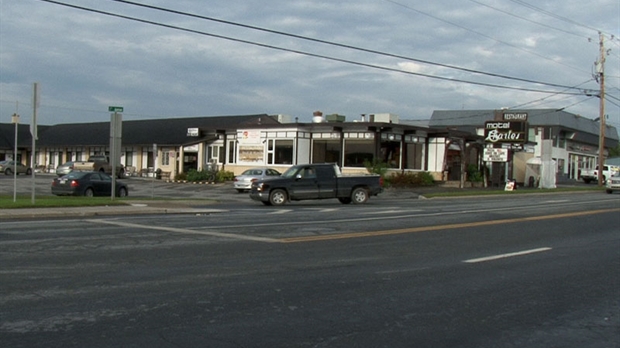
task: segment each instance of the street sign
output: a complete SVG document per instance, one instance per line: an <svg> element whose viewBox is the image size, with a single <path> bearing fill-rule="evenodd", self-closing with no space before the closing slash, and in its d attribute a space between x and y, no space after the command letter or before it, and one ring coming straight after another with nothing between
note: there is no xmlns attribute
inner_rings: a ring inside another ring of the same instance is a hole
<svg viewBox="0 0 620 348"><path fill-rule="evenodd" d="M117 106L109 106L109 112L122 112L124 111L123 107Z"/></svg>

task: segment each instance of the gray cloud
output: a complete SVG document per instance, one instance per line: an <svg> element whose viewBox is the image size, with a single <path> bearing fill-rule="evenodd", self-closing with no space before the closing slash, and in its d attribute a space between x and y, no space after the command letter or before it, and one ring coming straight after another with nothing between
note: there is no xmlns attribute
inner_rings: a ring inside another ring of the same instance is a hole
<svg viewBox="0 0 620 348"><path fill-rule="evenodd" d="M39 82L41 87L40 124L109 120L107 105L123 105L127 119L267 113L291 115L310 122L313 110L343 114L352 119L361 113L392 112L404 119L426 119L437 109L488 109L514 106L546 98L541 102L527 107L561 108L570 106L567 111L593 118L598 117L598 98L571 97L486 87L374 69L229 41L82 11L35 0L0 2L0 122L9 122L17 101L21 116L31 115L32 82ZM438 1L421 4L410 0L314 1L158 1L152 0L145 3L191 13L449 65L569 86L593 89L600 88L592 78L593 63L598 57L598 29L617 38L606 42L611 51L606 64L607 88L612 97L620 98L620 45L618 39L620 4L615 0L597 0L586 3L575 1L539 1L534 4L563 18L559 19L508 0ZM68 3L219 35L374 65L437 76L533 89L560 90L552 87L487 77L450 69L356 51L108 1L80 0L62 0ZM620 128L617 104L606 103L611 123ZM531 20L525 20L504 14L477 2Z"/></svg>

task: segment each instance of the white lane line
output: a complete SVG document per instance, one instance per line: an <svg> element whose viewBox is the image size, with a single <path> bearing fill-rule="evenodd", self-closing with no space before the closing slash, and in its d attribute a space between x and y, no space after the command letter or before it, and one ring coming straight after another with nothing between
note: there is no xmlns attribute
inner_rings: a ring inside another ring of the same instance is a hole
<svg viewBox="0 0 620 348"><path fill-rule="evenodd" d="M381 210L383 211L365 212L362 214L371 215L389 214L402 213L409 213L420 212L424 210Z"/></svg>
<svg viewBox="0 0 620 348"><path fill-rule="evenodd" d="M543 247L545 248L540 248L516 252L503 254L491 256L479 258L471 259L463 261L465 263L476 263L489 261L501 259L510 257L519 256L530 254L547 251L553 249L548 247Z"/></svg>
<svg viewBox="0 0 620 348"><path fill-rule="evenodd" d="M100 223L124 227L128 227L162 231L186 234L191 234L211 236L216 237L229 239L233 239L254 241L274 243L280 242L279 240L271 238L251 236L207 231L200 231L188 229L170 227L136 224L117 221L92 219L94 220L83 220L95 223Z"/></svg>
<svg viewBox="0 0 620 348"><path fill-rule="evenodd" d="M266 214L271 215L284 214L292 211L293 210L285 209L279 209L281 210L277 210Z"/></svg>

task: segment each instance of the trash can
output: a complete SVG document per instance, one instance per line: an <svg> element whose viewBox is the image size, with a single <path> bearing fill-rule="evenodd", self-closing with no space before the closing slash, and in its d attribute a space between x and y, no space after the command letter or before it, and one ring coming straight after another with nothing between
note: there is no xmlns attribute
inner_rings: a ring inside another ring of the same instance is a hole
<svg viewBox="0 0 620 348"><path fill-rule="evenodd" d="M156 179L161 179L162 175L162 170L159 168L158 168L155 173L156 177Z"/></svg>

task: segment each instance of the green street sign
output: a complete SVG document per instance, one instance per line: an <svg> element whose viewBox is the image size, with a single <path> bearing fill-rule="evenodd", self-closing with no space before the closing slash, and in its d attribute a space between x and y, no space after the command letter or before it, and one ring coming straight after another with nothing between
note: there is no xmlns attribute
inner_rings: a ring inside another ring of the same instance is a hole
<svg viewBox="0 0 620 348"><path fill-rule="evenodd" d="M109 106L109 112L123 112L123 107L117 106Z"/></svg>

